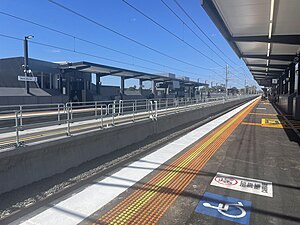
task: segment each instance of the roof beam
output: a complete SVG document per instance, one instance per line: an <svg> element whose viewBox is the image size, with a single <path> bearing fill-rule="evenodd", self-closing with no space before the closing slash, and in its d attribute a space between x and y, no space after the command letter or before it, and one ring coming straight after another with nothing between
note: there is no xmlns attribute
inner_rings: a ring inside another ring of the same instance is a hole
<svg viewBox="0 0 300 225"><path fill-rule="evenodd" d="M272 43L287 44L296 45L300 45L300 35L272 35L270 40L267 35L265 36L240 36L232 37L231 41L236 42L257 42Z"/></svg>
<svg viewBox="0 0 300 225"><path fill-rule="evenodd" d="M121 70L117 70L119 71L114 71L107 74L107 75L111 75L116 74L122 72Z"/></svg>
<svg viewBox="0 0 300 225"><path fill-rule="evenodd" d="M265 72L267 71L263 70L250 69L250 72L255 73L267 73ZM282 74L282 71L272 70L268 70L268 73L281 74Z"/></svg>
<svg viewBox="0 0 300 225"><path fill-rule="evenodd" d="M253 76L258 76L273 77L278 77L282 74L276 74L268 73L264 72L266 73L252 73Z"/></svg>
<svg viewBox="0 0 300 225"><path fill-rule="evenodd" d="M289 65L275 64L271 64L268 66L267 66L263 64L245 64L249 67L257 67L266 68L281 69L283 70L287 68L288 66Z"/></svg>
<svg viewBox="0 0 300 225"><path fill-rule="evenodd" d="M248 58L263 59L275 60L286 61L292 62L296 56L297 55L271 55L268 57L264 54L265 55L257 54L246 54L241 56L244 58Z"/></svg>

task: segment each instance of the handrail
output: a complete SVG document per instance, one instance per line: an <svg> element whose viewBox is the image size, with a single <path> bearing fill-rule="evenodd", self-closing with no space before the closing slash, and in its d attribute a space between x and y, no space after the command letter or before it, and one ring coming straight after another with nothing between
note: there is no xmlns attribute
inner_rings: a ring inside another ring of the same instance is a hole
<svg viewBox="0 0 300 225"><path fill-rule="evenodd" d="M105 126L114 126L131 122L135 123L139 120L152 119L150 120L156 121L158 117L205 107L216 104L223 104L227 101L231 101L238 98L242 98L239 95L238 97L225 99L224 97L216 98L210 98L209 101L197 98L169 98L157 100L158 99L145 99L110 101L99 101L79 103L69 102L65 104L43 104L43 106L49 110L40 110L39 108L27 109L24 105L18 106L18 110L8 114L0 114L0 135L9 132L15 132L14 141L16 147L22 146L23 142L22 137L22 133L27 130L31 130L34 128L38 128L42 129L46 127L49 129L53 126L59 126L60 130L65 128L65 134L69 136L81 130L76 128L84 125L89 124L85 129L93 129L97 128L104 129ZM99 120L100 118L100 125L98 121L94 127L90 125ZM7 142L1 142L0 138L0 146ZM245 97L249 96L241 96Z"/></svg>

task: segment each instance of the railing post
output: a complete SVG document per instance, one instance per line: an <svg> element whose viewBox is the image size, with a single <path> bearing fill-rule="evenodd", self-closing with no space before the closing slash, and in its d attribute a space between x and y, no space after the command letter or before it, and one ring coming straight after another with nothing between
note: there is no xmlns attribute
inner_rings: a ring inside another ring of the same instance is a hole
<svg viewBox="0 0 300 225"><path fill-rule="evenodd" d="M152 101L151 100L147 102L149 103L147 104L148 106L148 117L151 118L151 109Z"/></svg>
<svg viewBox="0 0 300 225"><path fill-rule="evenodd" d="M19 125L18 116L19 112L17 110L15 113L15 122L16 136L16 146L19 147L20 146L19 131Z"/></svg>
<svg viewBox="0 0 300 225"><path fill-rule="evenodd" d="M115 126L114 116L115 116L113 112L112 114L112 126Z"/></svg>
<svg viewBox="0 0 300 225"><path fill-rule="evenodd" d="M101 104L101 129L103 129L103 106Z"/></svg>
<svg viewBox="0 0 300 225"><path fill-rule="evenodd" d="M166 111L168 107L168 99L164 100L166 101L165 104L166 102L165 107L166 105Z"/></svg>
<svg viewBox="0 0 300 225"><path fill-rule="evenodd" d="M73 119L73 104L71 101L70 106L71 110L69 109L67 110L71 113L70 118L72 121Z"/></svg>
<svg viewBox="0 0 300 225"><path fill-rule="evenodd" d="M123 100L119 100L119 111L118 115L121 115L123 112L122 105L123 107Z"/></svg>
<svg viewBox="0 0 300 225"><path fill-rule="evenodd" d="M132 111L133 118L133 122L135 122L135 103L133 103L133 113Z"/></svg>
<svg viewBox="0 0 300 225"><path fill-rule="evenodd" d="M158 116L157 108L158 110L157 102L156 100L155 103L155 118L157 121L157 114Z"/></svg>
<svg viewBox="0 0 300 225"><path fill-rule="evenodd" d="M112 110L112 114L116 113L115 112L115 110L116 106L115 108L116 104L116 100L113 101Z"/></svg>
<svg viewBox="0 0 300 225"><path fill-rule="evenodd" d="M112 117L112 126L115 126L115 120L114 122L115 112L115 102L117 101L114 101L113 104Z"/></svg>
<svg viewBox="0 0 300 225"><path fill-rule="evenodd" d="M97 113L98 107L97 106L97 102L95 100L95 117L97 120Z"/></svg>
<svg viewBox="0 0 300 225"><path fill-rule="evenodd" d="M146 99L146 112L149 108L149 101L150 100Z"/></svg>
<svg viewBox="0 0 300 225"><path fill-rule="evenodd" d="M23 107L24 106L20 105L20 125L22 128L23 124L23 115L22 111Z"/></svg>
<svg viewBox="0 0 300 225"><path fill-rule="evenodd" d="M60 104L58 104L58 121L60 124Z"/></svg>
<svg viewBox="0 0 300 225"><path fill-rule="evenodd" d="M67 136L71 136L70 123L71 116L70 113L70 107L67 107Z"/></svg>

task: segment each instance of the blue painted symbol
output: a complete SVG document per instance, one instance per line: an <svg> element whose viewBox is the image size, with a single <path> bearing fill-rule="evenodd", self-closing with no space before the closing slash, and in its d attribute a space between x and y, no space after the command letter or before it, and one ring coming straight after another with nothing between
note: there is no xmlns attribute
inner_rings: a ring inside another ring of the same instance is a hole
<svg viewBox="0 0 300 225"><path fill-rule="evenodd" d="M202 199L196 207L195 212L227 220L246 225L249 225L250 218L250 214L251 202L246 200L243 200L226 196L205 192Z"/></svg>

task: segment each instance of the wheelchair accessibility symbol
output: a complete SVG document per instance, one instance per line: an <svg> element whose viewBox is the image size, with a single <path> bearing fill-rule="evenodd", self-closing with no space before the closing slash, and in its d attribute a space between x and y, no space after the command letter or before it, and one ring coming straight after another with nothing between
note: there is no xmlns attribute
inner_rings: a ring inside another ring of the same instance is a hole
<svg viewBox="0 0 300 225"><path fill-rule="evenodd" d="M248 225L250 220L250 213L252 203L249 201L220 195L207 192L205 192L202 199L197 206L195 210L196 213L203 214L222 219L231 221L242 224Z"/></svg>
<svg viewBox="0 0 300 225"><path fill-rule="evenodd" d="M241 218L245 216L246 216L246 211L244 210L242 202L238 202L237 204L225 204L219 203L219 205L217 206L213 206L209 203L203 203L203 206L210 208L216 209L218 212L225 216L232 218ZM229 207L235 207L239 209L240 210L240 214L236 215L228 214L227 212L229 211Z"/></svg>

